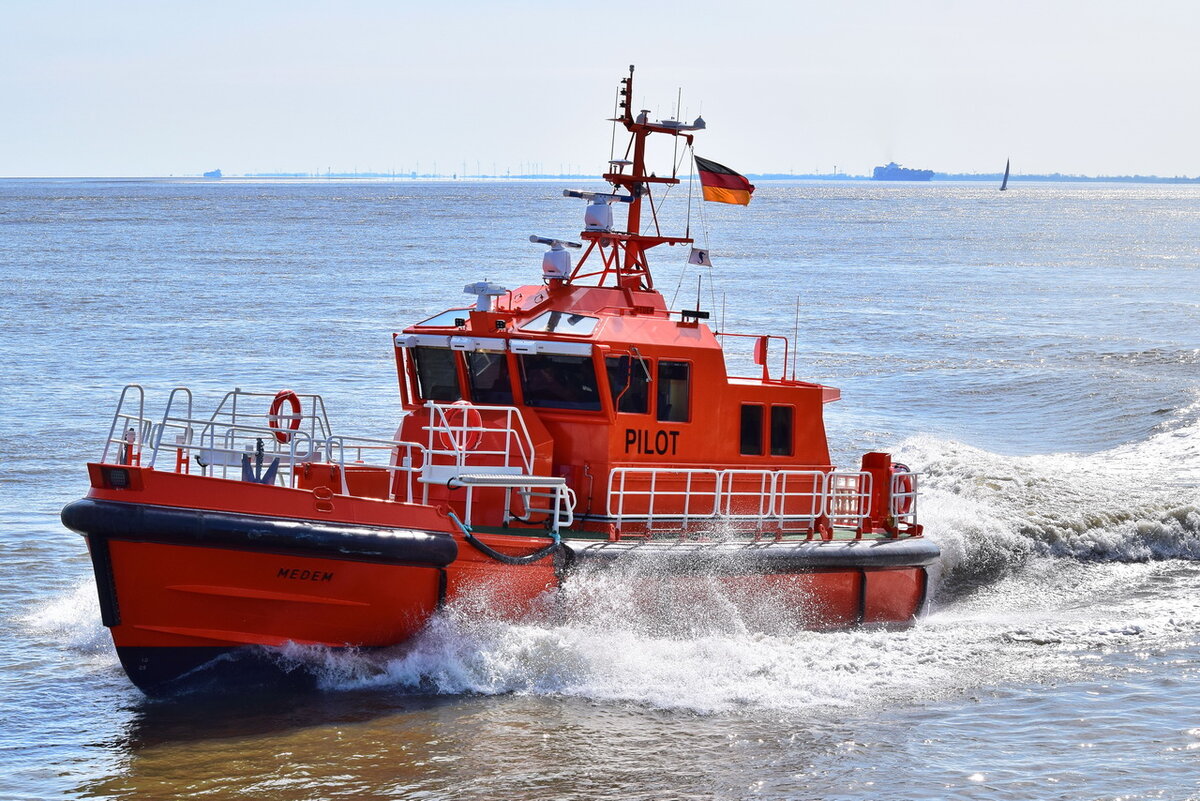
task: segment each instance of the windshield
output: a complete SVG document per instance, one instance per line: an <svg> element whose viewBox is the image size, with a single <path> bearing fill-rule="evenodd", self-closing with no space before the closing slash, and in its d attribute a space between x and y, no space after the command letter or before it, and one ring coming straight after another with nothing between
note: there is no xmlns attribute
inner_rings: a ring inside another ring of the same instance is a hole
<svg viewBox="0 0 1200 801"><path fill-rule="evenodd" d="M468 375L470 381L472 398L476 403L496 405L513 405L513 395L506 354L487 352L468 352L466 356Z"/></svg>
<svg viewBox="0 0 1200 801"><path fill-rule="evenodd" d="M449 309L416 324L417 327L456 327L456 320L468 320L471 308L463 308L461 309Z"/></svg>
<svg viewBox="0 0 1200 801"><path fill-rule="evenodd" d="M418 386L421 397L426 400L443 401L455 401L462 397L459 387L453 351L446 348L422 347L413 348L414 357L417 370Z"/></svg>
<svg viewBox="0 0 1200 801"><path fill-rule="evenodd" d="M586 357L551 354L538 354L520 356L522 388L527 406L596 411L600 410L601 405L593 363L590 357Z"/></svg>
<svg viewBox="0 0 1200 801"><path fill-rule="evenodd" d="M592 334L598 322L598 318L558 311L548 311L521 326L521 330L584 336Z"/></svg>

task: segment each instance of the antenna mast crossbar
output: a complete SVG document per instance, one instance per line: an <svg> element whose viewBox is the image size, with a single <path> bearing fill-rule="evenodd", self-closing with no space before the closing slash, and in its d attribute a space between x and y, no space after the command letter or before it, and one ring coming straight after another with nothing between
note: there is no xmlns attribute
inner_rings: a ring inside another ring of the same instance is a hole
<svg viewBox="0 0 1200 801"><path fill-rule="evenodd" d="M628 76L621 80L618 92L618 115L613 121L622 123L631 136L625 155L632 160L618 165L618 170L605 173L602 178L618 189L625 189L629 194L627 232L584 230L580 236L591 244L571 274L570 281L585 277L599 276L598 285L603 285L610 275L614 284L624 288L649 290L653 288L653 280L644 252L658 245L690 244L695 241L689 236L642 235L641 230L642 198L650 199L650 184L673 185L681 183L678 178L647 174L645 163L646 140L652 134L662 134L685 139L690 147L694 137L689 131L704 126L700 119L693 126L648 121L645 110L635 117L632 111L633 83L633 65ZM598 244L604 269L584 272L584 264ZM625 163L629 165L629 173L623 170Z"/></svg>

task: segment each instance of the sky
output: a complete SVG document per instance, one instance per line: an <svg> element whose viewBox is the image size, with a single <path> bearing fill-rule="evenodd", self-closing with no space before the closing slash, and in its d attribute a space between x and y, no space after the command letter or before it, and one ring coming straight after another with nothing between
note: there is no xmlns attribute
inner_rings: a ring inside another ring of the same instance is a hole
<svg viewBox="0 0 1200 801"><path fill-rule="evenodd" d="M1197 55L1200 3L1142 0L945 2L940 0L811 2L587 0L254 2L0 0L0 177L192 175L219 167L227 175L263 172L600 172L609 156L612 106L617 81L635 64L635 103L658 116L672 116L679 96L684 117L702 113L709 126L697 143L697 152L743 172L864 173L888 161L945 172L1000 172L1009 157L1015 173L1200 175L1200 59Z"/></svg>

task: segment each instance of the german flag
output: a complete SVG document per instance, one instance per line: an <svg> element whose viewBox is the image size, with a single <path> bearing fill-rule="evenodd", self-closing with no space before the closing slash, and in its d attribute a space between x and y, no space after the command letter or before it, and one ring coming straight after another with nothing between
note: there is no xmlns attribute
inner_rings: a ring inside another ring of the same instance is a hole
<svg viewBox="0 0 1200 801"><path fill-rule="evenodd" d="M743 205L748 205L755 188L744 176L718 163L694 156L702 188L704 200L709 201Z"/></svg>

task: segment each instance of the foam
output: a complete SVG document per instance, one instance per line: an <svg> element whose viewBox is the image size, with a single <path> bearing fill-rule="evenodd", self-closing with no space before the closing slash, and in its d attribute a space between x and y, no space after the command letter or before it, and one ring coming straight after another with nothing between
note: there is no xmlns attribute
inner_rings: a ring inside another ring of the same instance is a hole
<svg viewBox="0 0 1200 801"><path fill-rule="evenodd" d="M714 579L690 586L685 598L656 582L652 565L579 575L531 618L514 622L497 618L485 597L466 598L438 616L425 634L403 649L323 667L322 681L329 690L368 687L425 692L568 696L711 713L743 710L788 715L819 710L844 715L868 714L882 706L939 699L991 685L1070 679L1118 667L1097 664L1096 651L1142 651L1193 642L1200 627L1199 572L1187 561L1200 558L1200 476L1195 475L1200 435L1195 406L1162 425L1146 440L1092 455L1060 454L1011 458L929 435L910 439L895 448L923 473L921 515L928 534L942 546L945 584L935 612L909 630L812 632L776 598L749 604Z"/></svg>
<svg viewBox="0 0 1200 801"><path fill-rule="evenodd" d="M1095 454L1056 454L1020 457L1002 456L959 443L926 436L913 437L896 447L922 475L920 513L928 535L942 547L949 583L979 583L1019 567L1035 557L1064 557L1077 559L1132 562L1167 559L1200 559L1200 425L1193 405L1145 440Z"/></svg>
<svg viewBox="0 0 1200 801"><path fill-rule="evenodd" d="M473 598L451 606L436 617L426 632L406 647L368 654L292 653L315 669L326 690L373 690L446 694L509 694L580 698L702 713L869 715L880 708L949 698L980 687L1073 678L1094 674L1096 650L1144 650L1192 640L1200 629L1200 601L1182 602L1169 584L1170 563L1098 563L1041 559L1029 571L1008 576L946 606L910 629L813 632L783 622L763 631L754 615L740 613L740 599L701 592L690 612L700 626L681 625L674 607L630 606L625 600L641 596L645 575L584 575L563 593L582 602L557 603L554 617L544 617L545 610L519 621L506 621ZM583 597L615 597L613 603L584 605ZM1194 578L1184 597L1195 596Z"/></svg>
<svg viewBox="0 0 1200 801"><path fill-rule="evenodd" d="M40 605L17 618L17 622L32 636L64 645L73 651L95 655L108 654L115 661L115 652L107 630L101 623L95 583L88 580L80 583L67 593Z"/></svg>
<svg viewBox="0 0 1200 801"><path fill-rule="evenodd" d="M507 619L497 612L508 605L482 587L437 614L424 633L401 647L359 652L293 645L273 651L281 666L314 672L324 690L566 697L714 714L745 712L757 715L869 715L882 708L959 696L981 687L1070 679L1118 669L1114 660L1097 661L1096 653L1143 653L1195 643L1200 624L1200 573L1191 561L1200 557L1200 479L1189 473L1200 442L1200 425L1192 408L1163 423L1148 439L1093 455L1059 454L1011 458L931 436L914 437L894 449L923 473L921 520L943 549L943 585L934 612L909 630L806 631L804 598L747 597L715 575L668 581L650 561L579 574L521 619ZM94 589L89 582L21 619L30 631L83 651L112 652L94 600Z"/></svg>

